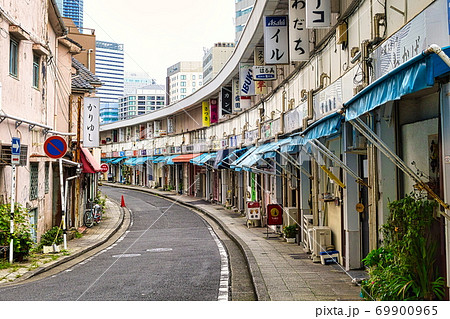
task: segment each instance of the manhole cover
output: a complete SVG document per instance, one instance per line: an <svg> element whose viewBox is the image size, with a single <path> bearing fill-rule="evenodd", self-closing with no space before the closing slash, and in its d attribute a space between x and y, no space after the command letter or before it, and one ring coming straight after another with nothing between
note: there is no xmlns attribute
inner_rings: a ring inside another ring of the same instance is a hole
<svg viewBox="0 0 450 319"><path fill-rule="evenodd" d="M123 254L119 255L114 255L111 257L116 258L121 258L136 257L141 256L141 254Z"/></svg>
<svg viewBox="0 0 450 319"><path fill-rule="evenodd" d="M164 252L171 251L174 249L170 248L155 248L153 249L147 249L147 252Z"/></svg>

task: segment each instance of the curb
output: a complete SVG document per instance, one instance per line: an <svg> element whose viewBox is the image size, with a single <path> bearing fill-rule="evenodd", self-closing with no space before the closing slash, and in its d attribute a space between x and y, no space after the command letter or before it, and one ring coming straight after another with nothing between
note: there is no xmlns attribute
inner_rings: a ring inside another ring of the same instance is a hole
<svg viewBox="0 0 450 319"><path fill-rule="evenodd" d="M72 260L100 246L109 240L120 228L123 224L125 219L125 208L121 207L117 202L111 199L106 199L108 200L119 208L120 212L120 216L117 222L114 226L112 231L104 238L100 241L78 252L71 255L64 256L56 262L46 266L42 266L35 269L26 273L12 282L8 283L0 284L3 287L16 285L21 283L35 276L45 272L63 264Z"/></svg>
<svg viewBox="0 0 450 319"><path fill-rule="evenodd" d="M195 210L206 215L215 221L228 237L235 242L243 254L245 258L252 280L256 295L258 301L271 301L261 272L253 254L244 241L240 237L235 234L216 216L203 209L189 203L184 202L180 200L177 200L167 195L154 192L150 189L138 188L131 186L103 183L104 186L107 186L144 192L175 202L180 205L182 205Z"/></svg>

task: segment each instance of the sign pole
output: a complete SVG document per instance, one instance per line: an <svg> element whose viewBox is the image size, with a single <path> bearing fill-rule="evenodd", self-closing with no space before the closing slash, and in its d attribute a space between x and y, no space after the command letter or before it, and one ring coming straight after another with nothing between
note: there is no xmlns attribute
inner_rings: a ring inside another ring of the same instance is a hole
<svg viewBox="0 0 450 319"><path fill-rule="evenodd" d="M13 242L14 226L14 210L15 206L16 188L16 165L14 164L12 165L11 180L11 199L10 220L10 239L9 258L9 262L13 264L13 250L14 246Z"/></svg>
<svg viewBox="0 0 450 319"><path fill-rule="evenodd" d="M60 175L61 203L62 219L63 237L64 245L64 249L67 250L67 240L66 219L66 210L64 188L63 175L63 171L62 158L59 158L59 167Z"/></svg>

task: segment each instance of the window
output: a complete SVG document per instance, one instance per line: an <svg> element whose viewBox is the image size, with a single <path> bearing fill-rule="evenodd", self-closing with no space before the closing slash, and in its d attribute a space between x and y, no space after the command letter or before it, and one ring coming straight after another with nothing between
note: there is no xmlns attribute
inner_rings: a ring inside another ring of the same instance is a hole
<svg viewBox="0 0 450 319"><path fill-rule="evenodd" d="M196 80L196 76L194 75L192 75L192 80Z"/></svg>
<svg viewBox="0 0 450 319"><path fill-rule="evenodd" d="M10 39L10 53L9 68L9 72L11 76L17 77L18 75L18 49L19 45L18 42L13 39Z"/></svg>
<svg viewBox="0 0 450 319"><path fill-rule="evenodd" d="M40 56L34 54L33 57L33 87L38 89L39 87L39 83L40 65Z"/></svg>
<svg viewBox="0 0 450 319"><path fill-rule="evenodd" d="M38 163L30 163L30 200L33 200L38 199L38 171L39 173L38 167Z"/></svg>
<svg viewBox="0 0 450 319"><path fill-rule="evenodd" d="M181 75L180 78L182 80L186 80L186 75Z"/></svg>
<svg viewBox="0 0 450 319"><path fill-rule="evenodd" d="M45 165L45 194L48 194L49 192L49 162L46 162Z"/></svg>
<svg viewBox="0 0 450 319"><path fill-rule="evenodd" d="M182 82L179 84L183 87L187 86L186 85L186 82Z"/></svg>

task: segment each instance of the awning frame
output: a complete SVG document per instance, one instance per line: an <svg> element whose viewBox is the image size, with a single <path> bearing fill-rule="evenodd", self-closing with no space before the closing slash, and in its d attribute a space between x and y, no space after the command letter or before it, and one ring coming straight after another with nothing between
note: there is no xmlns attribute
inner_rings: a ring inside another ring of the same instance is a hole
<svg viewBox="0 0 450 319"><path fill-rule="evenodd" d="M383 142L381 138L374 132L359 118L354 118L356 119L350 121L354 128L358 130L362 135L366 137L368 141L374 145L380 151L397 167L416 182L418 188L424 190L432 197L446 210L450 210L450 206L441 199L421 178L418 174L414 172L411 168L407 166L405 162ZM439 212L444 215L448 219L450 219L450 215L445 212Z"/></svg>

